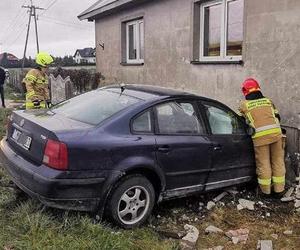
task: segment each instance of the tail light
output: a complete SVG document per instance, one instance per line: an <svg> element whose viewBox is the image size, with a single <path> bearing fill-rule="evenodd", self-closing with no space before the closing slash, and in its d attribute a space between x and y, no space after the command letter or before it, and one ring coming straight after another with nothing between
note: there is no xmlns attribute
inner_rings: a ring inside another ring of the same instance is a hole
<svg viewBox="0 0 300 250"><path fill-rule="evenodd" d="M67 170L68 168L68 153L66 144L65 144L61 142L48 139L46 145L44 153L43 162L43 163L52 168L60 170Z"/></svg>

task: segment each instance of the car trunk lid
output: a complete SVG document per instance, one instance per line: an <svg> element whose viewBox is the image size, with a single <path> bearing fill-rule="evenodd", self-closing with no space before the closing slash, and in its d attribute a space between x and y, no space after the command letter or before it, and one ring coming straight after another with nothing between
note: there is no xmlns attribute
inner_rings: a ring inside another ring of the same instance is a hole
<svg viewBox="0 0 300 250"><path fill-rule="evenodd" d="M17 111L13 112L9 120L7 130L7 140L11 147L15 150L17 154L23 157L38 166L42 164L46 144L48 139L59 141L57 133L66 130L70 131L70 130L90 128L91 125L72 120L61 115L55 114L49 111L44 111L40 110L38 111Z"/></svg>

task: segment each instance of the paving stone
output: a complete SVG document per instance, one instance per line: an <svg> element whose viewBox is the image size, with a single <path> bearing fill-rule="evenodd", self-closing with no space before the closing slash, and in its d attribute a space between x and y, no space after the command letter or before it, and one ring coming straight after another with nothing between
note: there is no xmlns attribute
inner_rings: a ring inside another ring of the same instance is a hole
<svg viewBox="0 0 300 250"><path fill-rule="evenodd" d="M236 244L240 242L245 244L248 238L249 233L249 229L245 228L241 228L243 229L231 230L228 231L224 234L231 239L234 244Z"/></svg>
<svg viewBox="0 0 300 250"><path fill-rule="evenodd" d="M186 250L190 249L194 249L199 236L199 232L197 228L191 225L187 224L184 227L187 233L186 236L183 237L180 243L181 249L186 249Z"/></svg>
<svg viewBox="0 0 300 250"><path fill-rule="evenodd" d="M249 200L243 199L239 199L239 204L245 208L249 210L254 210L255 208L254 209L255 202Z"/></svg>
<svg viewBox="0 0 300 250"><path fill-rule="evenodd" d="M259 240L257 245L257 249L264 250L273 250L273 244L271 240Z"/></svg>

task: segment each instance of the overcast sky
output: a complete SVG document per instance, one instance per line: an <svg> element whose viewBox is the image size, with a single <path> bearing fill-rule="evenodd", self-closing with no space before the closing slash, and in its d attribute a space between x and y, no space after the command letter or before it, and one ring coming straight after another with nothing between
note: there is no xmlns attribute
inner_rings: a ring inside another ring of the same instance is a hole
<svg viewBox="0 0 300 250"><path fill-rule="evenodd" d="M98 0L33 0L33 5L47 9L38 11L39 17L38 24L40 51L46 51L55 56L73 55L77 48L91 47L95 47L95 28L93 22L79 21L77 16ZM0 0L0 53L7 52L14 54L19 58L23 58L23 53L25 42L28 19L27 9L21 8L21 6L30 4L30 0ZM30 33L27 51L27 56L35 57L36 52L36 48L34 22L32 18L30 29Z"/></svg>

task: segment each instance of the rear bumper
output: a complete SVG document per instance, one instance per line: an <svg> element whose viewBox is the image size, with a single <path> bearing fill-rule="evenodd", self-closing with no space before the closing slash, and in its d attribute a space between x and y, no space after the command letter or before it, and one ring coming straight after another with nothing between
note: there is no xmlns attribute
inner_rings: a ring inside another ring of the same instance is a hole
<svg viewBox="0 0 300 250"><path fill-rule="evenodd" d="M4 166L10 176L15 184L30 196L39 200L44 204L51 207L66 209L85 211L95 211L101 203L101 201L105 199L107 191L112 184L112 180L120 174L119 172L108 170L101 170L101 172L75 171L64 172L50 168L44 165L37 166L16 154L4 138L0 143L0 165Z"/></svg>

